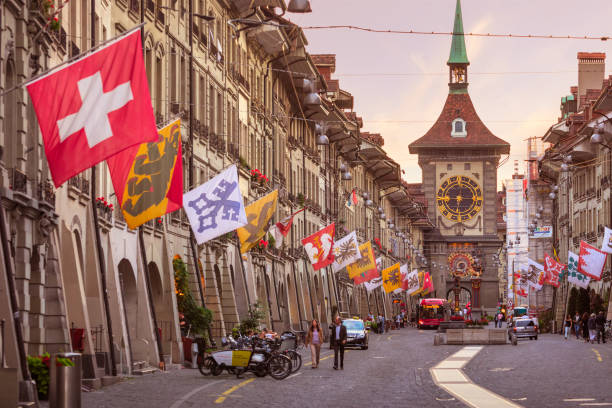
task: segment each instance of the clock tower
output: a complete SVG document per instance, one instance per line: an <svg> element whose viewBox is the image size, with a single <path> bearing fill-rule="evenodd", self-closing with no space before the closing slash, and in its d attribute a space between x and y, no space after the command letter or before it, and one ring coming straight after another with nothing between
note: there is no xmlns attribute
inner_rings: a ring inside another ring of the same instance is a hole
<svg viewBox="0 0 612 408"><path fill-rule="evenodd" d="M460 0L457 0L450 55L447 64L449 68L449 93L439 118L427 133L409 145L410 154L417 154L422 173L422 187L427 200L429 217L436 227L425 236L424 253L430 261L428 267L434 280L435 296L448 298L453 306L463 307L470 301L473 310L479 310L483 307L490 311L496 307L499 297L497 256L503 244L497 236L496 209L497 171L501 156L510 153L510 144L492 134L478 116L468 93L468 60L464 35Z"/></svg>

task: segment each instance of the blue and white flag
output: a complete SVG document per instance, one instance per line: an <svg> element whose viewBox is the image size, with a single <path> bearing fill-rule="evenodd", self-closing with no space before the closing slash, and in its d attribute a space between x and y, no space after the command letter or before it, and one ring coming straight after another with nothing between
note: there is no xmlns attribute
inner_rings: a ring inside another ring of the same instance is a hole
<svg viewBox="0 0 612 408"><path fill-rule="evenodd" d="M198 245L248 224L242 197L239 188L237 168L234 164L207 182L184 194L183 201L183 207L186 213Z"/></svg>

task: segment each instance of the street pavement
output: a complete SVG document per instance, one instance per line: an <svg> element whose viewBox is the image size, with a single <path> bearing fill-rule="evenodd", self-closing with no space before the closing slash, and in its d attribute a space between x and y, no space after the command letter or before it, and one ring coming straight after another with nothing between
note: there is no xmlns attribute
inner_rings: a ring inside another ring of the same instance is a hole
<svg viewBox="0 0 612 408"><path fill-rule="evenodd" d="M537 340L521 340L517 345L487 346L464 368L464 372L473 382L525 407L536 407L540 408L553 407L557 408L587 406L612 406L611 380L612 376L612 344L589 344L572 336L566 341L562 335L540 334Z"/></svg>
<svg viewBox="0 0 612 408"><path fill-rule="evenodd" d="M275 380L269 377L257 378L248 372L241 380L225 373L217 377L203 377L198 370L186 369L129 379L97 391L83 394L83 407L102 408L120 407L149 408L163 407L180 408L217 406L221 408L242 407L303 407L311 403L321 407L364 407L373 405L379 407L460 407L465 406L434 384L428 368L461 348L457 346L433 347L433 331L420 331L409 328L381 334L371 334L369 350L350 349L345 356L344 370L333 370L333 353L326 344L322 350L320 366L316 369L311 369L309 353L305 353L304 364L300 371L284 380Z"/></svg>
<svg viewBox="0 0 612 408"><path fill-rule="evenodd" d="M433 332L409 328L389 332L383 335L371 334L369 350L350 349L345 356L345 370L332 370L333 354L326 345L322 350L322 360L318 369L311 369L309 353L305 353L304 364L300 371L284 380L278 381L269 377L257 378L248 372L241 380L225 373L217 377L204 377L195 369L185 369L126 379L119 383L93 392L83 393L83 407L99 408L130 407L138 408L241 407L302 407L307 404L325 407L464 407L464 404L435 384L430 373L431 368L464 348L460 346L433 346ZM612 376L612 344L593 345L556 335L544 334L537 341L523 340L517 345L485 346L467 362L461 371L475 384L522 407L551 407L612 406L610 383ZM477 407L493 406L489 403Z"/></svg>

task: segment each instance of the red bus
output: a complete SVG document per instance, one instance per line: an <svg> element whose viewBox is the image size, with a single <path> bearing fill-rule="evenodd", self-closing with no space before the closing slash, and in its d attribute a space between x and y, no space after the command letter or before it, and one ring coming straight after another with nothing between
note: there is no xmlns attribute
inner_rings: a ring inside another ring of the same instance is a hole
<svg viewBox="0 0 612 408"><path fill-rule="evenodd" d="M417 318L418 323L417 328L438 328L440 322L444 320L444 307L447 302L448 301L445 299L425 298L420 300L418 308L418 314Z"/></svg>

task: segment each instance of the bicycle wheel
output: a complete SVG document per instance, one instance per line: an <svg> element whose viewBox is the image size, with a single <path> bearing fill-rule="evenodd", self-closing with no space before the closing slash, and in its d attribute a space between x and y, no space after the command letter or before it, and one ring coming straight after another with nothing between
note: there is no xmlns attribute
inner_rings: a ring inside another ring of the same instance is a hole
<svg viewBox="0 0 612 408"><path fill-rule="evenodd" d="M213 358L209 356L210 357L206 357L201 363L198 358L198 368L202 375L206 376L213 375L218 375L221 373L222 369Z"/></svg>
<svg viewBox="0 0 612 408"><path fill-rule="evenodd" d="M286 352L287 358L288 356L291 360L292 366L292 372L297 372L301 368L302 362L302 358L300 354L297 351L293 350L289 350Z"/></svg>
<svg viewBox="0 0 612 408"><path fill-rule="evenodd" d="M271 356L268 362L268 372L273 379L280 380L287 378L290 375L292 370L292 365L291 360L288 356L280 355Z"/></svg>

